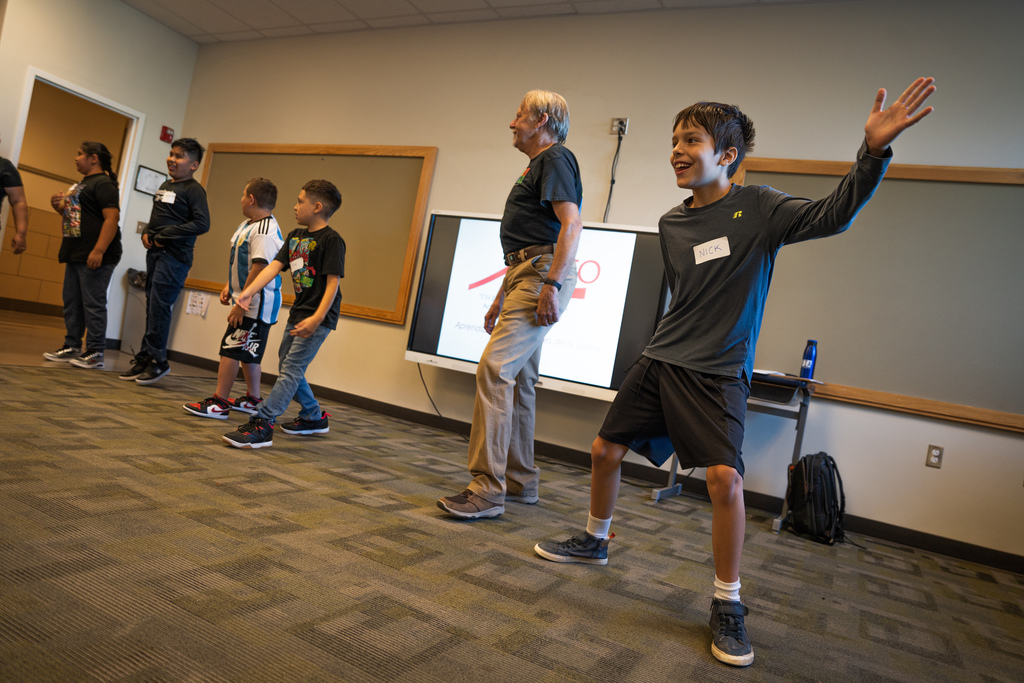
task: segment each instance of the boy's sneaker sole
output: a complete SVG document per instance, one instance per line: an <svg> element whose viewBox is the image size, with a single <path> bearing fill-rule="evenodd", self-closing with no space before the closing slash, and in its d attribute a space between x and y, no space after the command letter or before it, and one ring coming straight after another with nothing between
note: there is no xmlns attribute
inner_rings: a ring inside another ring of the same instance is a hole
<svg viewBox="0 0 1024 683"><path fill-rule="evenodd" d="M169 364L162 368L160 368L151 363L147 370L135 378L135 382L140 385L147 385L155 383L170 373L170 369Z"/></svg>
<svg viewBox="0 0 1024 683"><path fill-rule="evenodd" d="M86 369L101 369L105 367L104 361L101 359L94 362L80 358L74 358L69 361L70 366Z"/></svg>
<svg viewBox="0 0 1024 683"><path fill-rule="evenodd" d="M195 403L182 405L184 410L196 416L222 420L227 420L229 416L230 408L223 408L223 412L219 412L220 407L213 401L208 399Z"/></svg>
<svg viewBox="0 0 1024 683"><path fill-rule="evenodd" d="M585 531L564 542L547 541L535 544L535 552L541 557L550 561L565 563L581 563L599 565L607 565L607 550L610 539L597 539Z"/></svg>
<svg viewBox="0 0 1024 683"><path fill-rule="evenodd" d="M54 362L68 362L77 357L81 354L81 350L70 347L64 347L55 352L45 352L42 354L45 359Z"/></svg>
<svg viewBox="0 0 1024 683"><path fill-rule="evenodd" d="M330 432L329 427L317 428L297 428L293 425L281 425L277 426L282 432L293 435L306 435L323 434Z"/></svg>
<svg viewBox="0 0 1024 683"><path fill-rule="evenodd" d="M273 445L273 441L251 442L236 441L226 436L222 436L223 440L230 445L236 448L245 449L255 449L265 447L269 447Z"/></svg>

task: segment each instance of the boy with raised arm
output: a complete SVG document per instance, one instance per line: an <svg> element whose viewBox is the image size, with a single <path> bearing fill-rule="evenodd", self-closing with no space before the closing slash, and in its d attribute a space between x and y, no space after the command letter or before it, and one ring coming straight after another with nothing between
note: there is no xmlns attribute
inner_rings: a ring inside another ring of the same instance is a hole
<svg viewBox="0 0 1024 683"><path fill-rule="evenodd" d="M890 143L933 110L922 106L935 89L932 78L917 78L889 108L884 110L885 90L879 90L865 126L865 139L853 167L830 196L817 201L795 198L765 186L735 186L729 181L754 143L752 122L734 106L702 101L683 110L675 118L670 159L678 187L692 190L693 196L663 216L658 226L672 300L647 349L623 382L592 447L592 479L590 513L586 530L564 542L541 542L534 550L549 561L607 564L610 525L620 482L620 463L629 448L661 466L675 450L683 467L707 467L707 485L712 504L712 546L715 574L710 620L713 656L732 666L748 666L755 657L743 621L749 609L741 602L739 572L745 528L741 447L756 343L776 254L783 245L840 233L848 228L879 185L892 155Z"/></svg>
<svg viewBox="0 0 1024 683"><path fill-rule="evenodd" d="M309 435L329 432L328 413L322 411L304 375L326 337L336 327L340 311L339 279L344 276L345 243L341 236L328 225L328 221L341 204L342 198L335 185L325 180L311 180L303 186L294 208L296 221L301 227L291 232L276 256L238 296L237 305L247 311L251 298L282 271L290 271L295 292L295 298L280 347L278 378L271 392L248 422L222 437L224 441L237 448L259 448L272 446L274 423L295 398L301 405L299 416L291 422L281 425L281 430L287 434Z"/></svg>

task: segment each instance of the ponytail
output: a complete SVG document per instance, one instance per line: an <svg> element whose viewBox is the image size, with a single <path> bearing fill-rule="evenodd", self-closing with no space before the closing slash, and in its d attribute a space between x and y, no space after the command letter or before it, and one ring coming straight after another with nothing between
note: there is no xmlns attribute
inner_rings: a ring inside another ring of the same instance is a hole
<svg viewBox="0 0 1024 683"><path fill-rule="evenodd" d="M117 185L117 177L112 168L112 156L108 149L103 143L86 141L81 144L81 149L89 156L96 155L100 163L101 170Z"/></svg>

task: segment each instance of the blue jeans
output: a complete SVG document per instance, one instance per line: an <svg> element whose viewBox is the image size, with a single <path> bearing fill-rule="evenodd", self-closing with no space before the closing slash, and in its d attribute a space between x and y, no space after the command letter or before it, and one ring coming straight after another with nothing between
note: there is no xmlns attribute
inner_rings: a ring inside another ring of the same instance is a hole
<svg viewBox="0 0 1024 683"><path fill-rule="evenodd" d="M302 406L298 418L309 420L319 420L322 415L320 407L309 385L304 376L306 369L315 357L320 347L331 330L321 324L309 338L290 335L295 326L290 321L285 328L279 351L279 366L278 377L269 395L261 403L256 416L267 420L272 423L287 410L293 398Z"/></svg>
<svg viewBox="0 0 1024 683"><path fill-rule="evenodd" d="M173 307L184 285L190 266L179 261L163 250L151 249L147 253L147 277L146 284L147 306L146 331L142 340L140 353L161 363L166 362L167 356L167 342L169 335Z"/></svg>
<svg viewBox="0 0 1024 683"><path fill-rule="evenodd" d="M107 289L116 264L102 265L93 271L84 263L66 263L63 287L63 312L66 328L65 346L81 348L83 334L88 331L85 349L104 351L106 346L107 310Z"/></svg>

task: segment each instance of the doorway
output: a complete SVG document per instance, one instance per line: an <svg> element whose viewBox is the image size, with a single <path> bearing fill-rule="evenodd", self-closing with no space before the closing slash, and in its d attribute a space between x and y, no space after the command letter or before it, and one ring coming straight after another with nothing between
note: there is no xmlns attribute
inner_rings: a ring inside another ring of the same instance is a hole
<svg viewBox="0 0 1024 683"><path fill-rule="evenodd" d="M6 235L0 253L0 308L62 316L62 287L64 267L56 261L62 239L61 218L50 206L50 197L80 180L74 164L75 153L83 140L102 142L112 153L112 166L117 169L123 209L125 201L126 173L138 120L137 116L117 109L38 75L33 81L17 165L22 178L29 207L29 227L26 252L14 255ZM8 229L13 230L13 217L8 216Z"/></svg>

